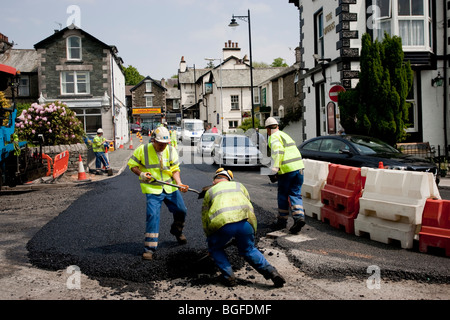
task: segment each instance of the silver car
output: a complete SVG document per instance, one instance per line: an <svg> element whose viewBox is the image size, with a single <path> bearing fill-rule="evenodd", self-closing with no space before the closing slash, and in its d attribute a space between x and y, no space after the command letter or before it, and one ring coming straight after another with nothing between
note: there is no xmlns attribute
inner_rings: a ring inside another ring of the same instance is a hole
<svg viewBox="0 0 450 320"><path fill-rule="evenodd" d="M196 149L197 153L202 155L211 156L212 152L214 148L214 143L215 139L220 135L217 133L204 133L201 137L198 144L197 145Z"/></svg>
<svg viewBox="0 0 450 320"><path fill-rule="evenodd" d="M212 156L213 156L214 162L220 166L261 166L263 161L263 155L247 136L231 134L217 137L214 143L214 148Z"/></svg>

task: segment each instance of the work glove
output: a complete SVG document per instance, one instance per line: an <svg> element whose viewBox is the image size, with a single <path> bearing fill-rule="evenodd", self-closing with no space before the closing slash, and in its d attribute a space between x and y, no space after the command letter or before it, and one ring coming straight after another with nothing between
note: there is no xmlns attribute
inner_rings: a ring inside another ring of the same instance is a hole
<svg viewBox="0 0 450 320"><path fill-rule="evenodd" d="M150 182L152 179L152 175L148 172L141 172L140 175L141 180L144 182Z"/></svg>
<svg viewBox="0 0 450 320"><path fill-rule="evenodd" d="M180 184L179 186L181 187L179 188L181 192L185 193L188 192L189 187L188 185Z"/></svg>
<svg viewBox="0 0 450 320"><path fill-rule="evenodd" d="M275 175L269 175L269 180L270 178L271 183L276 183L278 180L278 174L273 174Z"/></svg>

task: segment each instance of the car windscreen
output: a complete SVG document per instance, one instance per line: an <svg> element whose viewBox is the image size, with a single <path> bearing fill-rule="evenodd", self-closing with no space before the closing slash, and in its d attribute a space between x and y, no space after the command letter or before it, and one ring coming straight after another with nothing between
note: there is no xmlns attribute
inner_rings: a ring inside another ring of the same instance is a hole
<svg viewBox="0 0 450 320"><path fill-rule="evenodd" d="M202 141L214 141L216 137L216 135L203 135L202 137Z"/></svg>
<svg viewBox="0 0 450 320"><path fill-rule="evenodd" d="M201 123L185 123L184 128L185 126L185 130L194 131L198 131L203 130L203 124Z"/></svg>
<svg viewBox="0 0 450 320"><path fill-rule="evenodd" d="M399 153L399 151L386 143L376 139L371 139L364 137L351 137L350 141L351 141L354 147L362 154L367 155L376 154L395 153Z"/></svg>
<svg viewBox="0 0 450 320"><path fill-rule="evenodd" d="M248 137L244 136L240 137L224 137L223 143L223 147L247 147L254 146L253 144Z"/></svg>

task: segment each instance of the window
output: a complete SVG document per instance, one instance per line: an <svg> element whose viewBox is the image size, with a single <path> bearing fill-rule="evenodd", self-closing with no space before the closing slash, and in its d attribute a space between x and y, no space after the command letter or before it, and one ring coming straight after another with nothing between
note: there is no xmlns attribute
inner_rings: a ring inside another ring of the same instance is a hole
<svg viewBox="0 0 450 320"><path fill-rule="evenodd" d="M229 121L229 128L237 128L238 126L238 121L236 120L232 121Z"/></svg>
<svg viewBox="0 0 450 320"><path fill-rule="evenodd" d="M239 101L239 96L237 95L231 95L231 110L240 110Z"/></svg>
<svg viewBox="0 0 450 320"><path fill-rule="evenodd" d="M153 96L147 96L145 97L146 101L146 107L152 107L153 105Z"/></svg>
<svg viewBox="0 0 450 320"><path fill-rule="evenodd" d="M321 11L316 15L315 32L315 53L319 55L320 59L324 57L324 29L323 16L323 12Z"/></svg>
<svg viewBox="0 0 450 320"><path fill-rule="evenodd" d="M404 50L427 50L431 51L432 47L432 23L431 14L432 8L431 6L433 2L429 0L372 0L372 3L376 6L375 17L377 31L375 35L380 42L383 38L385 32L391 35L396 35L401 37Z"/></svg>
<svg viewBox="0 0 450 320"><path fill-rule="evenodd" d="M254 104L260 104L260 92L259 88L253 88L253 92Z"/></svg>
<svg viewBox="0 0 450 320"><path fill-rule="evenodd" d="M152 92L152 82L147 82L145 83L146 85L146 92Z"/></svg>
<svg viewBox="0 0 450 320"><path fill-rule="evenodd" d="M178 100L173 100L173 109L176 110L180 109L180 101Z"/></svg>
<svg viewBox="0 0 450 320"><path fill-rule="evenodd" d="M67 59L70 60L81 60L82 57L81 52L81 38L77 36L72 36L67 38Z"/></svg>
<svg viewBox="0 0 450 320"><path fill-rule="evenodd" d="M294 80L294 85L295 95L296 97L299 93L299 74L297 73L296 72Z"/></svg>
<svg viewBox="0 0 450 320"><path fill-rule="evenodd" d="M96 132L98 128L102 127L101 109L100 108L84 109L77 109L79 108L75 109L75 110L77 114L77 118L80 120L83 125L83 127L87 134L96 134Z"/></svg>
<svg viewBox="0 0 450 320"><path fill-rule="evenodd" d="M417 113L417 105L415 99L415 83L413 79L413 84L411 89L407 97L406 98L406 102L410 104L410 108L408 110L408 126L406 130L406 132L418 132Z"/></svg>
<svg viewBox="0 0 450 320"><path fill-rule="evenodd" d="M89 72L75 71L70 71L66 72L61 72L61 94L90 94L90 87Z"/></svg>
<svg viewBox="0 0 450 320"><path fill-rule="evenodd" d="M278 88L279 100L283 99L284 98L283 89L283 78L279 78L278 81Z"/></svg>
<svg viewBox="0 0 450 320"><path fill-rule="evenodd" d="M30 95L29 80L29 76L27 75L21 75L20 77L19 86L19 90L18 95L24 97L28 96Z"/></svg>

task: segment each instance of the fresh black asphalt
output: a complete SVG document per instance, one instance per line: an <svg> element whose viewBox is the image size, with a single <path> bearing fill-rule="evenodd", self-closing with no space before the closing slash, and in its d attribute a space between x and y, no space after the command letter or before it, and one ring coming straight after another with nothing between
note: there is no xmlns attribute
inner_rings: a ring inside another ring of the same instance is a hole
<svg viewBox="0 0 450 320"><path fill-rule="evenodd" d="M31 263L38 267L51 270L60 270L72 265L78 266L82 273L97 278L120 279L140 283L148 283L152 281L173 278L196 276L203 273L212 274L217 272L210 258L204 258L207 254L207 245L201 222L201 201L196 193L190 192L182 194L188 210L184 232L188 240L188 244L180 246L169 232L172 216L164 204L161 209L160 240L157 253L152 261L142 260L145 225L145 198L140 189L137 177L127 169L117 177L95 183L93 188L78 199L67 209L42 228L29 242L27 246ZM199 171L191 165L182 165L182 180L192 188L199 190L211 183L212 174L216 168L212 167L205 172ZM268 231L267 226L272 221L269 214L255 206L259 220L259 235ZM230 258L233 265L238 268L243 266L243 260L233 253ZM235 248L226 249L232 253Z"/></svg>

